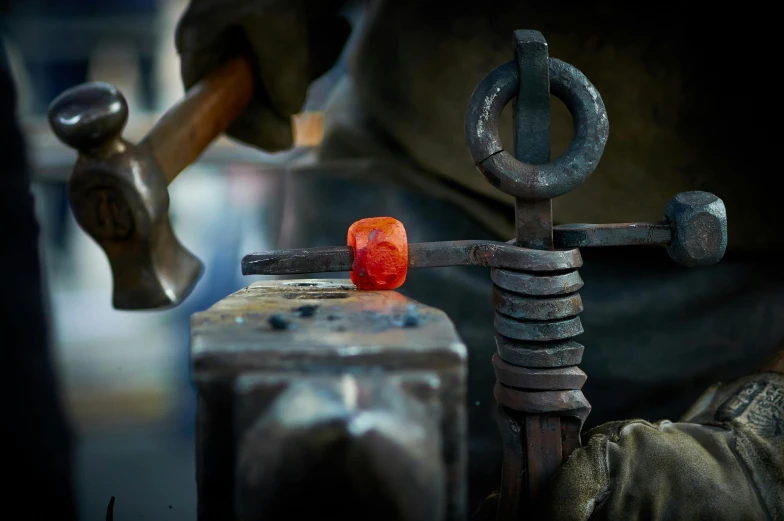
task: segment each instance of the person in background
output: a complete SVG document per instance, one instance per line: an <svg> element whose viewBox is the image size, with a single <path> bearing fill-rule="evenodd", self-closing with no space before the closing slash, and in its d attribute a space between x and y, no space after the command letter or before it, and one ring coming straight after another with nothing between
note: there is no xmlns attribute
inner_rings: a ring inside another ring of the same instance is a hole
<svg viewBox="0 0 784 521"><path fill-rule="evenodd" d="M548 39L550 55L578 67L599 90L609 113L610 139L596 172L582 187L554 201L554 217L560 222L624 222L658 220L668 199L680 191L709 190L726 201L730 244L723 262L711 268L687 270L674 265L660 249L583 250L584 356L581 366L589 376L583 389L593 407L588 426L605 425L584 435L585 448L575 452L556 478L546 520L784 519L784 378L780 362L762 366L784 338L784 274L781 269L780 193L773 187L779 143L768 128L781 111L764 86L776 58L774 18L760 6L722 7L695 2L636 4L625 2L413 2L370 0L358 35L345 81L336 88L326 109L325 138L314 158L326 168L332 160L371 159L387 164L350 173L336 167L334 176L289 176L290 201L308 201L290 210L289 235L280 247L326 246L345 236L347 225L362 217L390 215L405 223L411 242L470 239L506 240L513 235L512 200L478 175L466 151L462 120L472 90L493 68L512 59L511 31L536 28ZM229 56L246 52L255 64L256 96L229 132L230 137L270 152L292 146L291 116L301 111L309 84L333 65L349 35L340 0L191 0L176 34L183 83L188 88ZM493 343L491 283L485 269L453 269L412 271L401 292L448 312L469 349L469 507L477 508L500 481L501 444L493 420ZM564 106L553 108L553 157L571 140L571 120ZM626 418L680 418L682 422L615 421ZM493 494L476 515L492 519ZM501 139L511 143L511 128L504 128Z"/></svg>

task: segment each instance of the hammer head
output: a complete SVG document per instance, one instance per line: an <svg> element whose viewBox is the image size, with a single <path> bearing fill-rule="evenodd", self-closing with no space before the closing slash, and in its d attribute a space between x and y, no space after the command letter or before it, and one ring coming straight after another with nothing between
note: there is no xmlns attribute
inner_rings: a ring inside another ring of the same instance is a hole
<svg viewBox="0 0 784 521"><path fill-rule="evenodd" d="M174 234L169 219L169 198L166 181L151 153L122 139L121 134L128 117L128 106L122 94L111 85L97 82L77 86L62 93L49 107L49 123L60 140L79 152L69 186L71 205L77 222L104 250L109 260L113 275L113 307L124 310L158 309L177 305L188 296L203 272L203 264L182 246Z"/></svg>

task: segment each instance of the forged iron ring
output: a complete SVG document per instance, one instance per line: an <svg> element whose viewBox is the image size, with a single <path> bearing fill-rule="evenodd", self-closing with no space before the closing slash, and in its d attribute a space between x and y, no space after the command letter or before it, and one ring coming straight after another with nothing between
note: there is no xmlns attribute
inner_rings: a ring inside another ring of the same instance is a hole
<svg viewBox="0 0 784 521"><path fill-rule="evenodd" d="M584 333L580 318L576 316L560 320L546 321L528 321L518 320L504 315L496 311L494 321L494 327L497 333L507 338L528 342L546 342L567 340Z"/></svg>
<svg viewBox="0 0 784 521"><path fill-rule="evenodd" d="M507 363L496 352L493 356L492 361L497 381L508 387L529 390L574 390L581 389L587 378L586 374L576 366L553 368L529 368Z"/></svg>
<svg viewBox="0 0 784 521"><path fill-rule="evenodd" d="M575 316L583 311L583 305L580 295L576 293L565 295L558 295L550 297L536 297L526 296L505 290L494 284L493 291L493 299L496 311L508 317L524 320L547 321L558 320Z"/></svg>
<svg viewBox="0 0 784 521"><path fill-rule="evenodd" d="M491 271L491 278L495 285L505 290L525 295L536 296L555 296L569 294L579 291L584 284L579 273L576 269L561 274L540 274L494 268Z"/></svg>
<svg viewBox="0 0 784 521"><path fill-rule="evenodd" d="M507 338L497 333L495 337L498 355L505 361L513 365L532 368L550 368L580 365L585 347L572 340L550 342L546 343L538 342L525 342Z"/></svg>
<svg viewBox="0 0 784 521"><path fill-rule="evenodd" d="M571 191L587 179L597 166L608 138L608 120L605 106L598 91L578 69L558 59L548 58L551 93L564 102L572 116L574 124L573 138L566 152L555 160L542 165L531 165L518 160L503 148L499 134L499 120L503 109L517 94L519 86L519 71L516 62L511 61L497 67L477 86L470 99L465 122L466 137L469 151L478 169L493 186L514 197L529 200L551 199Z"/></svg>
<svg viewBox="0 0 784 521"><path fill-rule="evenodd" d="M579 419L581 426L591 411L591 407L581 390L530 391L524 391L508 387L497 381L494 388L494 395L498 403L510 409L530 414L544 414L558 416L569 416Z"/></svg>

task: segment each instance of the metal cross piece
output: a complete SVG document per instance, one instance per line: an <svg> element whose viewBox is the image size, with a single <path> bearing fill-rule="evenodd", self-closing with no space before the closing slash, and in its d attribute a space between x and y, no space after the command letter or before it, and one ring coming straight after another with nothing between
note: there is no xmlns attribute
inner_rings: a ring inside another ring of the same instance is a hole
<svg viewBox="0 0 784 521"><path fill-rule="evenodd" d="M580 429L591 408L580 390L587 376L578 367L584 348L571 339L584 332L578 316L584 307L577 291L584 285L576 269L583 265L578 247L638 245L666 245L671 258L684 266L707 266L722 259L727 245L726 213L722 200L704 191L678 194L666 205L662 222L611 224L574 224L553 226L551 200L578 187L596 169L608 137L608 121L605 106L597 90L577 68L548 56L547 43L538 31L514 31L515 59L496 68L478 85L469 102L465 126L468 148L479 171L498 189L515 197L516 238L508 243L489 241L454 241L409 244L409 269L467 265L491 267L494 293L497 354L492 358L497 378L495 390L504 445L503 473L498 518L506 521L518 518L569 454L580 445ZM354 251L346 246L255 253L242 258L242 270L245 275L278 275L351 271ZM550 94L562 99L572 115L574 124L573 141L563 155L550 162ZM503 107L515 99L514 155L504 150L497 127Z"/></svg>

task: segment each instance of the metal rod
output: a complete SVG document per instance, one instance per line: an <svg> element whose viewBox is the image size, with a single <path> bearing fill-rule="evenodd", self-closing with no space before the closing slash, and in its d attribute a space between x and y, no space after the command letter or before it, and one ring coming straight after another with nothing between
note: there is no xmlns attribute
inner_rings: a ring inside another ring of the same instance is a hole
<svg viewBox="0 0 784 521"><path fill-rule="evenodd" d="M514 31L515 55L520 77L518 94L514 104L514 142L515 156L518 160L531 164L543 164L550 161L550 87L547 43L542 34L536 31ZM519 505L535 500L544 484L556 471L562 460L560 419L543 415L525 415L520 433L522 438L525 473L523 491L502 484L501 501L515 503ZM550 250L554 249L552 214L552 203L550 199L534 201L515 199L516 245L535 249ZM519 516L519 511L512 516L504 517L501 521L508 521ZM524 493L520 499L508 497L516 493Z"/></svg>
<svg viewBox="0 0 784 521"><path fill-rule="evenodd" d="M517 159L529 164L544 164L550 161L550 86L548 56L548 45L542 34L536 31L519 30L514 32L515 44L515 54L520 77L518 94L514 104L515 123L513 127L514 137L514 154ZM552 200L532 201L517 199L515 205L517 244L525 247L548 250L553 248L552 221Z"/></svg>
<svg viewBox="0 0 784 521"><path fill-rule="evenodd" d="M561 419L557 416L535 415L526 415L523 426L525 445L528 495L531 500L538 497L544 486L556 472L562 462L563 457L562 452Z"/></svg>
<svg viewBox="0 0 784 521"><path fill-rule="evenodd" d="M549 252L521 248L508 243L493 241L468 240L438 242L412 243L408 244L408 268L430 268L454 266L483 266L534 272L568 270L581 266L582 262L578 250L572 249ZM347 246L270 251L250 254L242 258L242 274L247 275L280 275L352 271L354 251Z"/></svg>
<svg viewBox="0 0 784 521"><path fill-rule="evenodd" d="M536 253L530 250L523 252L507 243L495 241L467 240L417 243L409 243L409 268L428 268L471 265L499 267L514 264L525 270L539 271L526 266L526 258L533 259ZM638 245L668 245L671 239L671 225L667 221L617 224L576 224L560 225L553 228L554 248L565 250L586 247L604 247ZM282 275L350 271L353 263L353 252L349 246L338 246L272 251L249 254L242 259L242 274L247 275ZM568 254L564 253L564 263L568 258Z"/></svg>
<svg viewBox="0 0 784 521"><path fill-rule="evenodd" d="M615 246L648 245L665 245L670 243L672 235L670 222L661 222L624 223L612 224L569 224L556 226L553 230L556 248L610 247Z"/></svg>

